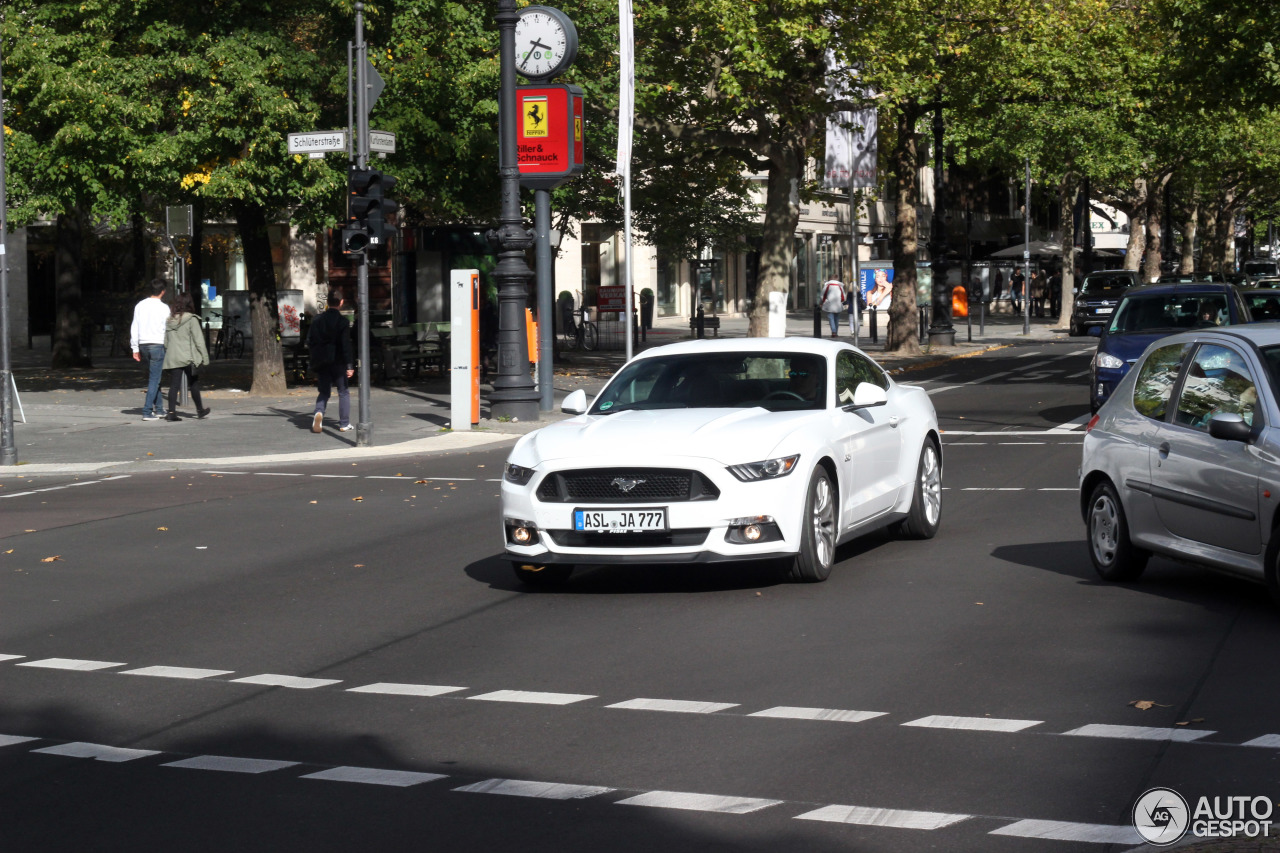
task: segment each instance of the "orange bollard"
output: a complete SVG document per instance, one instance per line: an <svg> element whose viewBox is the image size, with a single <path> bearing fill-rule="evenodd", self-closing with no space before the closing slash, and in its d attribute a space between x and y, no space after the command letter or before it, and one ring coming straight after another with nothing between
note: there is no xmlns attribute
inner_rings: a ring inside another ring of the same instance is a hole
<svg viewBox="0 0 1280 853"><path fill-rule="evenodd" d="M952 299L952 316L955 318L967 318L969 313L967 290L962 284L953 288Z"/></svg>

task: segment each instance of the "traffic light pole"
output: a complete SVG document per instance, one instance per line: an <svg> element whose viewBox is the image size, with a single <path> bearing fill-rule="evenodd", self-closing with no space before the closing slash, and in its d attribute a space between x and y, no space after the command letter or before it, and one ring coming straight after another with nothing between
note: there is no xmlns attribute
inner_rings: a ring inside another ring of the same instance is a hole
<svg viewBox="0 0 1280 853"><path fill-rule="evenodd" d="M356 435L357 446L372 446L372 427L370 407L370 353L368 259L367 250L358 254L357 279L358 372L358 415ZM355 165L358 170L366 170L368 165L369 134L366 47L363 31L363 2L355 2L356 28L355 53L356 91Z"/></svg>
<svg viewBox="0 0 1280 853"><path fill-rule="evenodd" d="M13 466L17 464L13 420L14 392L15 388L10 361L10 345L8 299L7 213L4 134L0 129L0 466ZM3 128L3 89L0 81L0 128Z"/></svg>

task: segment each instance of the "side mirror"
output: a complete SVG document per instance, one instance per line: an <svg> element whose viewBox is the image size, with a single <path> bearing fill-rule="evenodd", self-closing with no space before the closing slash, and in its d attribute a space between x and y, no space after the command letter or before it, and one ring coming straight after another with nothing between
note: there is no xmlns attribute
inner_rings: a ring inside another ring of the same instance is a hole
<svg viewBox="0 0 1280 853"><path fill-rule="evenodd" d="M1246 442L1251 438L1253 431L1252 426L1245 422L1242 416L1237 413L1219 413L1212 416L1209 422L1209 434L1214 438L1232 441Z"/></svg>
<svg viewBox="0 0 1280 853"><path fill-rule="evenodd" d="M862 382L856 388L852 396L852 401L847 407L852 410L887 405L887 395L884 389L870 382Z"/></svg>
<svg viewBox="0 0 1280 853"><path fill-rule="evenodd" d="M1101 337L1103 329L1102 326L1089 326L1086 330L1087 335L1095 337Z"/></svg>
<svg viewBox="0 0 1280 853"><path fill-rule="evenodd" d="M585 390L581 389L577 389L569 394L562 403L561 411L566 414L577 415L584 414L587 410L587 399Z"/></svg>

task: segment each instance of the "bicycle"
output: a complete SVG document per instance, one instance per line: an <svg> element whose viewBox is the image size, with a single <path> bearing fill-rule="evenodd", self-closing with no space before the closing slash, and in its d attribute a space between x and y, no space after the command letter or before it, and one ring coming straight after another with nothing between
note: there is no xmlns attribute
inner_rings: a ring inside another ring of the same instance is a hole
<svg viewBox="0 0 1280 853"><path fill-rule="evenodd" d="M245 346L245 336L236 324L241 315L233 315L229 325L224 314L222 327L218 331L218 335L214 345L212 357L218 359L243 357Z"/></svg>
<svg viewBox="0 0 1280 853"><path fill-rule="evenodd" d="M583 308L580 313L582 320L578 320L579 311L567 312L566 321L562 331L563 345L565 349L581 349L585 351L595 351L598 341L598 330L596 324L588 319L587 309Z"/></svg>

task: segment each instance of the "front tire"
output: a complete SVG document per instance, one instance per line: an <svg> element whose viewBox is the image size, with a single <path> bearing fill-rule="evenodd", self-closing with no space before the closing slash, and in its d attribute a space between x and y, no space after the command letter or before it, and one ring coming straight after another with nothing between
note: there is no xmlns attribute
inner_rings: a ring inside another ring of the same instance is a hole
<svg viewBox="0 0 1280 853"><path fill-rule="evenodd" d="M808 487L802 526L800 548L791 569L791 578L803 582L821 582L828 578L834 561L837 536L838 501L831 479L825 468L819 466L813 473Z"/></svg>
<svg viewBox="0 0 1280 853"><path fill-rule="evenodd" d="M526 585L538 587L551 587L561 585L567 581L574 571L574 566L561 564L544 565L521 563L511 563L516 578Z"/></svg>
<svg viewBox="0 0 1280 853"><path fill-rule="evenodd" d="M908 515L897 525L897 533L904 538L924 540L933 538L939 529L941 509L941 466L937 446L930 440L926 440L919 458L914 492Z"/></svg>
<svg viewBox="0 0 1280 853"><path fill-rule="evenodd" d="M1096 485L1090 497L1087 518L1087 532L1090 557L1098 573L1104 580L1121 582L1137 580L1145 569L1150 553L1132 545L1123 507L1113 484L1105 480Z"/></svg>

